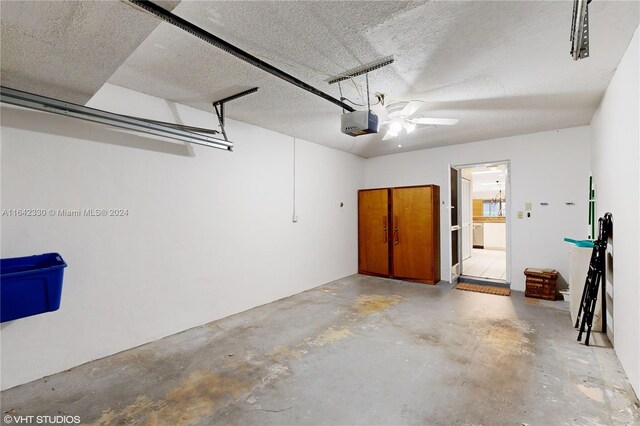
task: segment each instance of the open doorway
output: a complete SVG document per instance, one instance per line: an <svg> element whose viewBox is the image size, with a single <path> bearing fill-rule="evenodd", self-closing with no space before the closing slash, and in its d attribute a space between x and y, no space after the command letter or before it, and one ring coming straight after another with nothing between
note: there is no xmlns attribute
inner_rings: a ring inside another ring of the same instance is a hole
<svg viewBox="0 0 640 426"><path fill-rule="evenodd" d="M509 249L508 245L509 223L509 162L497 162L486 164L475 164L452 167L451 191L452 211L451 217L452 229L451 253L452 263L452 279L459 279L469 282L479 281L483 283L508 285L510 278L508 267Z"/></svg>

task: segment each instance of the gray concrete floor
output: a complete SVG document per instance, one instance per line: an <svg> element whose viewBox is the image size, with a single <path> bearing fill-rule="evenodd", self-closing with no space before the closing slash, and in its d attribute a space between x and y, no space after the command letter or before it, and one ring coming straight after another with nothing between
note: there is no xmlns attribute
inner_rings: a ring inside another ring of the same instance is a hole
<svg viewBox="0 0 640 426"><path fill-rule="evenodd" d="M612 350L603 344L587 347L577 343L565 302L544 302L526 298L518 291L507 297L459 291L447 283L431 286L360 276L353 276L217 321L1 393L3 411L16 415L79 415L83 424L237 424L324 425L369 424L482 424L486 425L639 424L640 408Z"/></svg>

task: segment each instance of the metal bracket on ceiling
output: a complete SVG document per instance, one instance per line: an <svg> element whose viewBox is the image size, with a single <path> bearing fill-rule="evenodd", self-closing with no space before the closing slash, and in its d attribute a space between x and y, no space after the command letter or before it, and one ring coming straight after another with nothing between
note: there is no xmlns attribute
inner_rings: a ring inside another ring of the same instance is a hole
<svg viewBox="0 0 640 426"><path fill-rule="evenodd" d="M389 56L384 58L371 62L345 72L337 76L335 76L327 80L328 84L338 83L341 101L348 100L343 96L341 84L342 81L364 74L366 78L367 104L367 110L371 110L369 90L369 82L368 73L391 64L395 61L392 56Z"/></svg>
<svg viewBox="0 0 640 426"><path fill-rule="evenodd" d="M328 84L332 84L336 83L361 75L366 74L370 72L391 64L395 62L392 56L387 57L383 58L363 65L344 72L327 80Z"/></svg>
<svg viewBox="0 0 640 426"><path fill-rule="evenodd" d="M218 120L220 129L224 139L228 141L227 136L225 129L225 124L224 107L226 103L244 96L257 92L258 86L253 88L249 89L230 96L224 98L213 102L212 104L215 110Z"/></svg>

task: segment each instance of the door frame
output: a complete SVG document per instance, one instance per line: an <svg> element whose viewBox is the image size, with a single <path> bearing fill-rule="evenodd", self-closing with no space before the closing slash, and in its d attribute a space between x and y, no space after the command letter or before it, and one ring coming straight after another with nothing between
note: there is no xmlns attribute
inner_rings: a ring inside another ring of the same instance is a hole
<svg viewBox="0 0 640 426"><path fill-rule="evenodd" d="M458 189L461 185L462 173L460 173L461 169L480 167L486 167L502 165L506 165L505 196L507 201L505 214L506 234L506 268L505 281L508 286L511 283L512 269L511 221L512 217L511 213L512 209L511 184L511 161L507 159L494 161L456 164L450 164L447 170L448 178L448 204L451 208L451 187L450 180L451 168L458 169ZM451 228L452 224L450 213L447 218L448 227L449 251L448 255L449 259L448 265L452 265L453 260L452 247ZM449 266L450 282L455 282L464 274L463 265L463 260L460 260L460 273L454 277L454 273ZM462 259L461 245L458 243L458 259ZM458 220L459 224L461 220L461 210L457 209ZM460 238L460 232L457 237Z"/></svg>
<svg viewBox="0 0 640 426"><path fill-rule="evenodd" d="M453 189L451 183L453 179L453 169L455 169L457 173L456 185L458 190L457 196L459 205L460 180L461 175L458 169L449 163L447 171L448 204L447 213L447 237L449 242L448 265L449 275L451 283L457 283L460 276L461 268L461 264L460 257L461 253L460 246L460 232L456 233L457 237L458 257L458 267L454 270L453 257L453 240L452 235L454 231L459 231L460 229L459 224L456 230L453 229L452 216L451 212L454 208L452 195ZM460 215L459 208L456 214L458 225L460 222Z"/></svg>

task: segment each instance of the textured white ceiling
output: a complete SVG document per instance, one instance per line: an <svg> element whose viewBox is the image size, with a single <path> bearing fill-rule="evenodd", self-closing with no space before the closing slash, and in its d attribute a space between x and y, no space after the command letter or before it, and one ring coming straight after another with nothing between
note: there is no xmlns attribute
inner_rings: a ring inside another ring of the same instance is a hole
<svg viewBox="0 0 640 426"><path fill-rule="evenodd" d="M117 1L2 1L0 5L1 49L1 85L82 104L87 102L159 23L132 13L131 7ZM159 3L169 10L173 9L179 1L165 1Z"/></svg>
<svg viewBox="0 0 640 426"><path fill-rule="evenodd" d="M391 54L397 62L370 75L371 90L385 92L390 100L421 99L427 102L423 110L430 116L460 118L459 125L416 131L412 136L381 142L379 134L353 138L339 133L340 108L265 73L168 24L162 23L113 75L112 83L211 111L210 101L251 86L260 86L259 92L229 104L227 111L230 117L367 157L398 152L398 143L409 150L588 124L639 22L640 3L596 0L590 4L591 57L575 63L568 54L572 1L452 1L410 2L392 1L370 2L182 2L173 12L337 97L338 87L325 83L328 76ZM358 102L361 98L348 83L347 96ZM153 16L138 11L152 21ZM356 80L364 87L364 78Z"/></svg>
<svg viewBox="0 0 640 426"><path fill-rule="evenodd" d="M226 105L229 117L367 157L396 152L588 124L640 20L640 2L595 0L590 4L591 58L576 63L568 56L572 1L346 1L320 2L182 1L173 12L338 98L338 86L326 84L327 77L392 54L397 62L370 75L371 92L385 92L389 101L419 99L427 102L422 111L428 116L460 118L459 125L416 131L413 135L382 142L380 134L353 138L340 134L340 108L257 69L168 24L162 22L142 43L146 31L159 23L156 17L120 2L79 3L76 7L93 17L78 20L75 15L62 14L52 5L39 5L36 23L27 25L25 12L5 16L6 3L2 2L2 76L5 83L5 50L12 53L7 81L43 81L55 88L85 95L96 91L95 86L123 60L108 82L212 112L211 101L257 85L261 91ZM112 58L104 50L112 44L129 46L140 44L125 61L125 47L116 49L120 56ZM352 83L346 83L345 95L358 103L362 98ZM11 29L12 37L5 48L5 26ZM17 56L21 43L30 43L26 53ZM363 76L354 83L364 88ZM110 14L92 9L107 8ZM53 68L57 70L53 76L46 73ZM41 68L39 62L52 64Z"/></svg>

